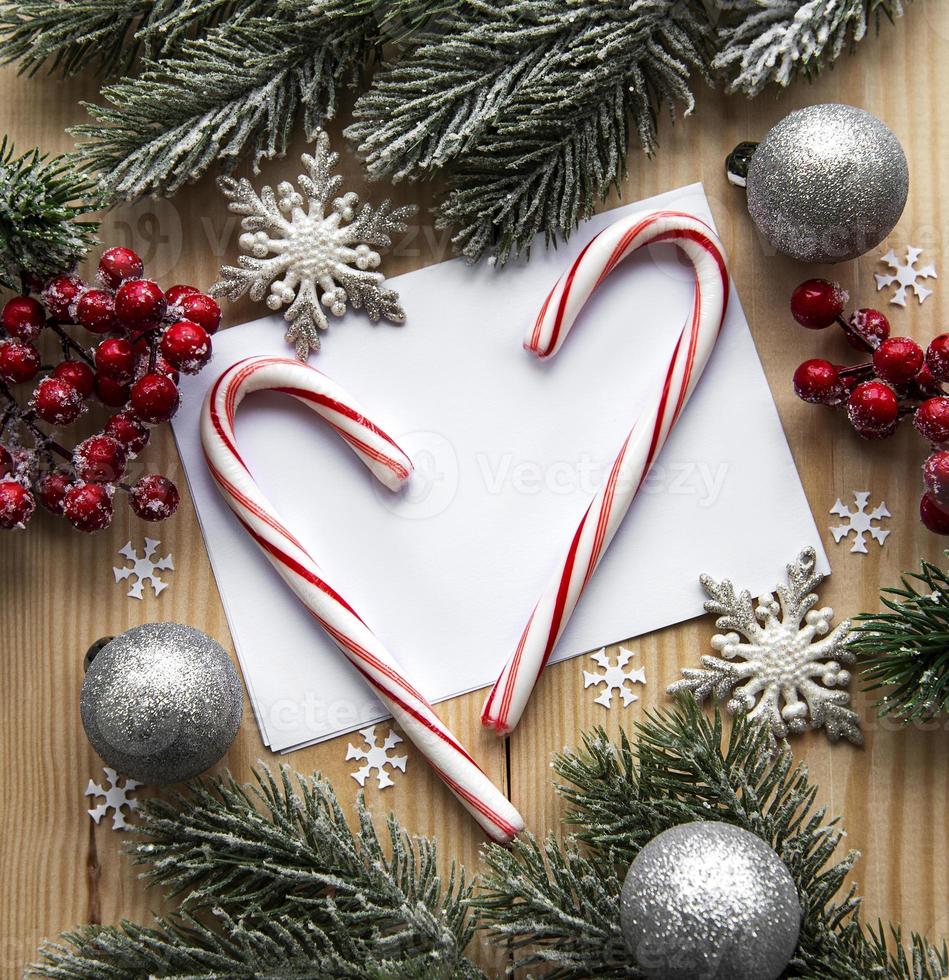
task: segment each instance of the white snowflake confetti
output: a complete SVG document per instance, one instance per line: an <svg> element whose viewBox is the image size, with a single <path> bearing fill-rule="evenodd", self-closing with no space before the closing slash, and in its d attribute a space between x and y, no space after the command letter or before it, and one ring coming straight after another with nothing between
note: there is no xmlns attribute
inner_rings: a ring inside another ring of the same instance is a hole
<svg viewBox="0 0 949 980"><path fill-rule="evenodd" d="M286 335L301 360L320 348L319 332L329 326L323 306L336 316L343 316L349 303L356 309L364 307L372 323L383 317L398 324L406 318L395 291L385 287L385 276L375 270L382 260L375 248L391 246L391 235L405 230L405 219L416 212L414 205L392 209L387 199L376 209L366 202L356 213L360 198L353 191L333 199L327 215L327 203L340 187L343 178L331 173L339 156L330 150L328 134L318 132L314 154L301 156L306 172L297 178L302 193L285 180L275 190L265 185L259 195L247 179L219 178L218 184L230 202L229 210L243 216L239 246L247 253L238 257L239 267L224 266L210 293L234 301L248 292L253 301L264 300L274 312L288 305L284 318L291 324Z"/></svg>
<svg viewBox="0 0 949 980"><path fill-rule="evenodd" d="M605 688L593 701L609 709L613 702L613 691L619 691L624 707L640 699L627 684L646 684L645 669L639 668L628 671L623 669L635 654L621 646L614 665L603 648L590 656L603 670L603 674L583 671L584 689L594 685L604 684Z"/></svg>
<svg viewBox="0 0 949 980"><path fill-rule="evenodd" d="M912 289L921 305L933 291L921 285L919 280L926 278L938 278L934 263L918 269L915 264L924 250L910 246L907 250L905 263L901 263L894 250L890 250L881 260L893 270L892 274L874 274L878 292L892 285L898 286L890 300L891 303L905 308L908 289Z"/></svg>
<svg viewBox="0 0 949 980"><path fill-rule="evenodd" d="M123 784L119 786L119 776L113 768L103 768L109 785L108 790L90 779L84 796L103 797L104 801L94 808L87 811L97 826L111 807L113 811L112 830L125 830L130 828L122 808L127 807L129 817L139 806L138 801L132 798L129 794L143 784L126 777Z"/></svg>
<svg viewBox="0 0 949 980"><path fill-rule="evenodd" d="M868 554L864 535L868 534L882 546L891 532L880 527L875 523L891 516L884 502L868 512L867 508L871 494L866 491L855 491L853 495L856 503L856 511L850 511L839 498L829 513L848 519L848 523L829 528L835 540L838 544L852 533L855 535L851 553Z"/></svg>
<svg viewBox="0 0 949 980"><path fill-rule="evenodd" d="M132 563L129 567L112 567L116 583L132 578L136 579L127 593L128 598L143 599L143 587L146 582L150 584L155 596L159 595L168 586L156 573L160 571L174 571L173 557L171 554L155 561L154 556L160 541L153 539L145 538L144 553L140 556L130 540L118 553Z"/></svg>
<svg viewBox="0 0 949 980"><path fill-rule="evenodd" d="M386 766L406 772L407 756L392 756L387 753L404 740L390 729L382 744L377 744L374 726L359 730L368 748L364 749L348 744L346 760L364 760L365 764L362 768L350 775L363 787L372 771L376 769L378 788L383 789L394 785Z"/></svg>
<svg viewBox="0 0 949 980"><path fill-rule="evenodd" d="M726 706L729 712L747 713L749 719L768 726L773 740L811 728L823 728L831 742L843 737L858 745L863 742L858 715L848 707L851 696L841 689L850 681L850 673L841 664L851 664L855 657L847 650L851 623L846 619L828 634L834 611L828 607L814 610L818 597L814 591L825 577L816 571L816 552L808 547L787 569L788 586L777 586L777 602L772 594L755 603L747 589L737 596L731 581L716 582L705 574L699 580L710 598L705 604L706 611L718 614L717 627L731 632L714 635L711 645L720 656L702 656L703 669L683 669L683 678L668 687L669 694L689 690L700 702L711 695L718 701L730 696Z"/></svg>

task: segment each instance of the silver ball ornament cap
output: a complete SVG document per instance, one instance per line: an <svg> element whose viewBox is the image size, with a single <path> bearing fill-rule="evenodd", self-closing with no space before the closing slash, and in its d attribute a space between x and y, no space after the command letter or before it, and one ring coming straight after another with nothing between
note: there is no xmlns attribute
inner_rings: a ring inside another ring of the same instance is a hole
<svg viewBox="0 0 949 980"><path fill-rule="evenodd" d="M80 700L80 714L89 741L102 760L121 773L146 784L172 783L192 778L216 763L226 752L238 731L243 709L243 694L240 680L228 655L214 639L198 630L176 623L153 623L133 628L110 641L95 654L84 679Z"/></svg>
<svg viewBox="0 0 949 980"><path fill-rule="evenodd" d="M854 259L876 246L890 233L904 211L910 179L905 154L896 136L881 120L865 110L842 104L821 104L794 111L769 131L751 156L746 180L748 210L762 235L777 250L805 263L831 263Z"/></svg>
<svg viewBox="0 0 949 980"><path fill-rule="evenodd" d="M626 943L640 970L654 980L775 980L782 974L797 945L802 913L794 881L784 863L770 846L752 833L725 823L700 821L677 826L658 835L642 849L630 867L621 892L621 928Z"/></svg>

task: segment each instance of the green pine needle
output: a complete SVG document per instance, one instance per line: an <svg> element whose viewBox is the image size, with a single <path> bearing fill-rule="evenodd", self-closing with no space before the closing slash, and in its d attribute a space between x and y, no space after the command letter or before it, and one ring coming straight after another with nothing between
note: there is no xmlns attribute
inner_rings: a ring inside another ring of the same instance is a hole
<svg viewBox="0 0 949 980"><path fill-rule="evenodd" d="M902 575L902 588L888 588L881 591L881 602L888 611L856 617L855 637L852 644L863 670L868 690L883 692L876 704L879 716L893 715L905 723L929 719L940 713L949 713L949 574L933 564L923 560L920 571Z"/></svg>
<svg viewBox="0 0 949 980"><path fill-rule="evenodd" d="M69 270L84 256L95 241L98 222L79 222L78 218L100 208L102 203L95 189L95 181L78 166L74 156L45 156L36 148L17 157L12 143L5 136L0 142L0 286L19 289L21 274L30 273L41 279Z"/></svg>

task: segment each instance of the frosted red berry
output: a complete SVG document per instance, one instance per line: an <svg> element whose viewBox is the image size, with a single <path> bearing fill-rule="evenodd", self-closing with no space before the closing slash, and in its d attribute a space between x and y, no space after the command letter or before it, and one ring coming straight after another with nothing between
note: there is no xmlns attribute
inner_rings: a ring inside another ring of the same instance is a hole
<svg viewBox="0 0 949 980"><path fill-rule="evenodd" d="M83 361L63 361L54 368L52 376L66 382L76 389L82 398L87 398L93 393L95 381L95 375L91 367Z"/></svg>
<svg viewBox="0 0 949 980"><path fill-rule="evenodd" d="M113 514L112 494L109 488L99 483L78 483L68 489L63 500L63 514L70 523L79 530L92 533L110 526Z"/></svg>
<svg viewBox="0 0 949 980"><path fill-rule="evenodd" d="M60 470L53 470L43 475L37 483L36 488L38 498L43 507L52 513L62 516L65 495L72 483L70 475Z"/></svg>
<svg viewBox="0 0 949 980"><path fill-rule="evenodd" d="M924 363L924 352L912 339L904 337L888 338L878 346L873 356L873 366L880 378L894 385L903 385L914 379L918 374Z"/></svg>
<svg viewBox="0 0 949 980"><path fill-rule="evenodd" d="M4 306L0 319L3 327L10 336L26 341L34 341L38 336L45 325L46 319L44 308L35 298L23 296L18 296L9 300Z"/></svg>
<svg viewBox="0 0 949 980"><path fill-rule="evenodd" d="M937 451L929 456L925 462L923 468L924 482L929 493L942 505L949 506L949 451Z"/></svg>
<svg viewBox="0 0 949 980"><path fill-rule="evenodd" d="M874 380L865 382L859 385L851 392L848 402L848 417L855 430L864 438L873 439L886 437L894 431L899 417L899 401L893 389L883 382Z"/></svg>
<svg viewBox="0 0 949 980"><path fill-rule="evenodd" d="M194 292L183 297L180 301L180 307L184 317L202 327L210 334L214 334L220 325L221 317L221 309L214 299L205 294Z"/></svg>
<svg viewBox="0 0 949 980"><path fill-rule="evenodd" d="M199 290L190 285L182 284L175 284L165 291L165 295L166 301L169 307L180 303L183 298L189 295L198 294Z"/></svg>
<svg viewBox="0 0 949 980"><path fill-rule="evenodd" d="M111 417L104 428L104 433L120 442L124 446L129 457L135 456L143 450L148 442L150 433L148 428L130 411L123 411Z"/></svg>
<svg viewBox="0 0 949 980"><path fill-rule="evenodd" d="M930 343L926 353L926 363L935 379L940 382L949 381L949 334L942 334L933 339Z"/></svg>
<svg viewBox="0 0 949 980"><path fill-rule="evenodd" d="M840 403L846 396L846 388L841 382L838 371L830 362L820 359L813 359L804 362L796 370L793 377L794 388L798 397L807 402L817 404L832 405Z"/></svg>
<svg viewBox="0 0 949 980"><path fill-rule="evenodd" d="M922 496L920 503L920 518L922 522L931 532L943 535L949 535L949 510L945 509L928 493Z"/></svg>
<svg viewBox="0 0 949 980"><path fill-rule="evenodd" d="M179 381L179 372L160 353L155 359L153 371L156 373L161 374L171 379L177 385ZM147 373L147 360L146 367L141 373Z"/></svg>
<svg viewBox="0 0 949 980"><path fill-rule="evenodd" d="M132 386L130 400L131 406L136 415L143 421L150 424L158 424L170 420L178 409L179 395L177 387L171 379L158 373L147 373Z"/></svg>
<svg viewBox="0 0 949 980"><path fill-rule="evenodd" d="M165 311L165 301L163 292L155 282L145 279L138 279L125 282L118 289L115 296L115 312L120 325L129 331L149 329L158 326Z"/></svg>
<svg viewBox="0 0 949 980"><path fill-rule="evenodd" d="M923 437L935 445L940 445L949 442L949 397L934 397L922 403L917 409L914 416L914 425Z"/></svg>
<svg viewBox="0 0 949 980"><path fill-rule="evenodd" d="M156 474L149 474L139 479L129 492L129 502L132 509L140 518L150 521L162 521L173 515L177 509L180 501L179 493L174 483L166 478Z"/></svg>
<svg viewBox="0 0 949 980"><path fill-rule="evenodd" d="M76 321L92 333L102 334L114 331L118 328L115 313L115 303L113 295L105 290L97 289L90 289L83 293L76 306Z"/></svg>
<svg viewBox="0 0 949 980"><path fill-rule="evenodd" d="M40 358L37 349L28 342L12 339L0 342L0 379L12 384L18 384L28 382L34 378L40 367Z"/></svg>
<svg viewBox="0 0 949 980"><path fill-rule="evenodd" d="M30 491L19 483L12 481L1 481L0 486L0 529L8 530L25 526L32 516L35 509L35 501Z"/></svg>
<svg viewBox="0 0 949 980"><path fill-rule="evenodd" d="M98 277L101 282L112 289L116 289L127 280L141 278L144 270L144 265L141 258L133 250L122 247L113 247L106 250L100 258L98 269Z"/></svg>
<svg viewBox="0 0 949 980"><path fill-rule="evenodd" d="M53 425L68 425L77 419L84 409L82 397L76 389L64 380L51 376L42 379L36 387L33 398L33 407L39 417L44 421Z"/></svg>
<svg viewBox="0 0 949 980"><path fill-rule="evenodd" d="M55 277L48 282L42 292L42 298L48 312L54 319L65 322L72 322L72 316L71 311L81 292L85 289L85 285L79 277L72 275L61 275Z"/></svg>
<svg viewBox="0 0 949 980"><path fill-rule="evenodd" d="M168 328L162 338L160 346L161 354L173 367L187 374L197 374L209 360L212 352L210 335L203 327L188 320L181 320Z"/></svg>
<svg viewBox="0 0 949 980"><path fill-rule="evenodd" d="M123 338L108 338L100 343L95 350L95 359L96 369L99 374L121 383L126 383L132 379L135 365L135 352L131 343Z"/></svg>
<svg viewBox="0 0 949 980"><path fill-rule="evenodd" d="M73 466L78 478L85 481L96 483L112 483L122 478L127 460L127 454L125 448L116 438L103 434L98 434L89 437L77 445L73 452Z"/></svg>
<svg viewBox="0 0 949 980"><path fill-rule="evenodd" d="M859 338L852 337L848 332L847 339L851 346L859 350L876 349L883 341L887 340L890 334L890 325L886 316L880 311L869 308L862 308L852 314L849 321L851 329Z"/></svg>
<svg viewBox="0 0 949 980"><path fill-rule="evenodd" d="M103 405L114 408L121 408L128 403L130 395L130 386L105 375L97 373L95 379L95 395Z"/></svg>
<svg viewBox="0 0 949 980"><path fill-rule="evenodd" d="M840 316L849 297L839 284L822 279L810 279L800 284L793 292L790 303L792 314L799 324L812 329L823 329L831 325Z"/></svg>

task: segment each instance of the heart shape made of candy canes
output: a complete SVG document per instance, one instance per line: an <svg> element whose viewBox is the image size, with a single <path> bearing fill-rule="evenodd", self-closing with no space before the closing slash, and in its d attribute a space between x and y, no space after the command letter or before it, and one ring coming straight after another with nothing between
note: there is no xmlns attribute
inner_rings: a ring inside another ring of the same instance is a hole
<svg viewBox="0 0 949 980"><path fill-rule="evenodd" d="M408 479L413 465L404 452L339 385L311 366L288 358L255 357L236 363L219 377L208 394L201 416L201 439L209 470L230 509L304 605L361 674L438 775L494 841L510 841L524 826L522 818L504 794L491 782L400 669L395 660L354 609L333 586L306 549L283 524L253 478L237 448L234 425L237 408L247 393L264 390L282 392L298 400L326 420L377 478L390 490L397 490Z"/></svg>
<svg viewBox="0 0 949 980"><path fill-rule="evenodd" d="M517 725L533 689L581 595L698 382L721 331L727 306L730 281L722 245L717 235L703 221L682 212L662 211L621 218L591 239L551 291L525 341L524 348L544 359L557 353L590 295L626 256L647 245L674 242L694 265L695 291L692 311L681 333L664 379L623 443L602 489L596 494L580 522L564 558L549 581L527 623L516 650L504 666L484 705L481 723L505 735Z"/></svg>

